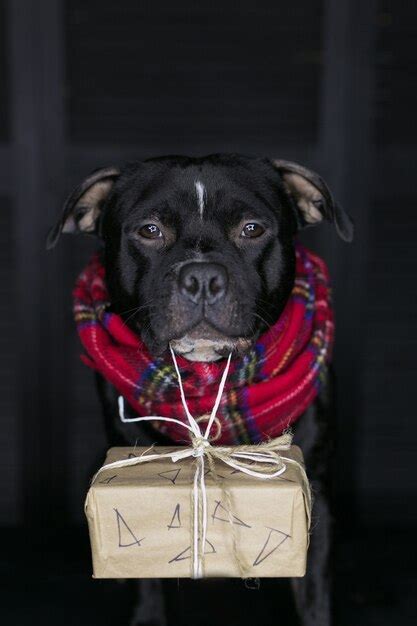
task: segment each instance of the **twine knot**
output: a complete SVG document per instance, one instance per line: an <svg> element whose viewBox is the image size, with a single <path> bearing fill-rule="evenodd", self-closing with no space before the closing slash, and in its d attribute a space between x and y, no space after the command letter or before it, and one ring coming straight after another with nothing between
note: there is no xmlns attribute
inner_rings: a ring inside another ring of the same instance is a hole
<svg viewBox="0 0 417 626"><path fill-rule="evenodd" d="M119 396L119 414L122 422L163 421L175 423L189 431L191 445L169 452L152 454L144 453L139 457L120 460L103 466L93 478L93 482L99 473L106 469L133 465L168 458L176 462L192 457L196 459L196 466L193 483L192 500L193 518L192 535L192 577L201 578L203 574L204 548L206 544L208 509L205 479L205 458L209 463L214 479L217 481L213 460L221 461L233 469L259 479L273 479L286 471L286 462L298 466L302 475L309 504L308 509L311 510L311 496L308 481L303 466L293 459L280 455L281 451L290 449L292 435L288 432L273 440L255 445L223 446L212 446L209 440L210 430L214 422L221 400L232 355L229 354L221 379L215 402L207 423L206 430L202 431L198 422L190 413L185 397L181 376L174 351L170 346L172 357L177 374L181 398L188 424L178 419L159 416L152 416L129 418L125 417L123 397ZM229 515L232 528L234 554L243 578L244 568L238 554L232 511ZM223 487L227 496L227 490Z"/></svg>
<svg viewBox="0 0 417 626"><path fill-rule="evenodd" d="M206 449L212 446L206 437L199 436L197 437L192 437L193 452L192 456L196 458L203 456L206 452Z"/></svg>

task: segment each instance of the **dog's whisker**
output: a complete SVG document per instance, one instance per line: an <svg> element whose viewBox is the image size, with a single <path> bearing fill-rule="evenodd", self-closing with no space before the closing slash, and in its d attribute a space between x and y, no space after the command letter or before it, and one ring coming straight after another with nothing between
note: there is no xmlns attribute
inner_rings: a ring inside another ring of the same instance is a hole
<svg viewBox="0 0 417 626"><path fill-rule="evenodd" d="M158 308L157 305L146 305L148 306L143 305L143 306L138 307L129 317L124 320L123 321L123 322L125 325L133 318L142 310L146 308L147 309L150 311L155 310Z"/></svg>
<svg viewBox="0 0 417 626"><path fill-rule="evenodd" d="M274 319L274 318L269 311L268 311L258 303L267 301L260 299L258 299L256 303L257 304L257 308L265 315L269 318L271 318L271 323L275 323L276 319Z"/></svg>
<svg viewBox="0 0 417 626"><path fill-rule="evenodd" d="M144 308L151 305L154 301L154 299L151 299L141 305L137 306L139 307L134 307L130 309L120 312L119 315L124 315L133 311L137 311L139 309Z"/></svg>
<svg viewBox="0 0 417 626"><path fill-rule="evenodd" d="M265 320L262 316L255 312L254 311L253 316L259 319L270 329L272 328L272 325Z"/></svg>

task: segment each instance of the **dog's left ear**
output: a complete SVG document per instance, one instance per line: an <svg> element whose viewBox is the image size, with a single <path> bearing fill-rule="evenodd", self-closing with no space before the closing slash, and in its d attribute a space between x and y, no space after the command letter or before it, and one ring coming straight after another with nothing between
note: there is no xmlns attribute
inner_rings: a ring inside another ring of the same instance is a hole
<svg viewBox="0 0 417 626"><path fill-rule="evenodd" d="M293 198L298 210L298 219L300 227L316 224L325 219L333 223L339 236L345 241L352 242L354 233L354 227L351 217L335 201L329 189L323 179L316 173L296 163L285 160L275 159L271 161L281 175L286 191Z"/></svg>
<svg viewBox="0 0 417 626"><path fill-rule="evenodd" d="M72 233L70 234L82 233L99 234L100 216L104 204L116 179L120 173L119 169L115 167L107 167L95 170L76 187L67 199L64 205L62 216L54 227L53 226L48 234L46 245L47 249L53 248L59 240L61 233Z"/></svg>

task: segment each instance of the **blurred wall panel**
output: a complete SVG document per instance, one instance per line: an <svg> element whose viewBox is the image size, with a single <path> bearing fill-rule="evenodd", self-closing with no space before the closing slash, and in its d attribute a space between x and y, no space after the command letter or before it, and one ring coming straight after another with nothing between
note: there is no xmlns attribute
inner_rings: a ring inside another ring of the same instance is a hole
<svg viewBox="0 0 417 626"><path fill-rule="evenodd" d="M6 20L7 16L6 9L6 4L4 0L0 0L0 96L0 142L4 142L8 140L10 135L9 114L9 101L7 97L9 79L7 57L7 25Z"/></svg>
<svg viewBox="0 0 417 626"><path fill-rule="evenodd" d="M20 443L21 425L18 421L16 408L20 398L25 392L25 386L24 381L18 381L17 374L17 353L19 349L19 335L16 317L16 287L15 283L16 269L14 250L12 209L13 205L9 197L0 197L0 421L1 425L0 432L0 524L11 525L21 521L21 486L20 482L22 458L20 452Z"/></svg>
<svg viewBox="0 0 417 626"><path fill-rule="evenodd" d="M0 523L7 525L16 523L21 520L20 476L21 460L19 440L20 425L17 419L16 405L20 394L24 393L23 387L17 388L17 358L19 335L16 320L16 261L13 234L13 200L9 183L9 162L10 132L9 71L7 59L7 14L4 0L0 0L0 168L2 172L0 176L0 421L1 425L0 432Z"/></svg>
<svg viewBox="0 0 417 626"><path fill-rule="evenodd" d="M320 81L322 2L318 0L293 3L265 1L254 3L248 0L229 4L220 0L172 3L168 0L146 1L125 0L121 3L103 3L96 0L69 0L67 4L68 137L74 142L102 144L134 144L139 154L181 152L196 154L214 151L234 150L277 154L284 145L294 143L303 146L314 141L317 130L317 113Z"/></svg>
<svg viewBox="0 0 417 626"><path fill-rule="evenodd" d="M417 74L416 26L417 20L417 5L413 2L395 2L391 0L380 0L376 17L377 31L375 58L376 89L373 112L373 143L376 155L375 173L372 188L371 221L366 245L369 251L365 269L367 279L366 306L363 323L366 330L363 352L361 419L359 494L361 519L368 523L396 523L399 509L404 522L415 522L417 516L415 475L412 468L415 461L414 441L416 429L415 382L417 378L416 352L417 346L417 300L415 287L417 272L416 242L417 238L417 189L416 185L417 127L412 113L416 107L415 78Z"/></svg>

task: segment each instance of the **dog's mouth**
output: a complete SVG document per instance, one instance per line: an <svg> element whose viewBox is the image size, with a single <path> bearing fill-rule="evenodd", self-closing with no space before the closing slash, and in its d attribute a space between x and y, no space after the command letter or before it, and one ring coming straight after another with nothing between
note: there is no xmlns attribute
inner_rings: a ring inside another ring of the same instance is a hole
<svg viewBox="0 0 417 626"><path fill-rule="evenodd" d="M246 337L232 337L224 335L204 320L180 338L174 339L170 342L172 347L175 352L191 361L195 361L208 362L218 360L227 356L231 352L238 354L243 354L249 350L253 344L253 340Z"/></svg>

